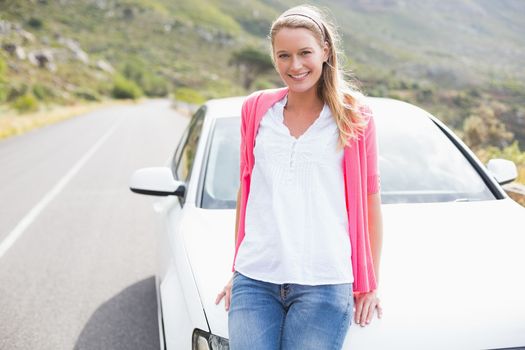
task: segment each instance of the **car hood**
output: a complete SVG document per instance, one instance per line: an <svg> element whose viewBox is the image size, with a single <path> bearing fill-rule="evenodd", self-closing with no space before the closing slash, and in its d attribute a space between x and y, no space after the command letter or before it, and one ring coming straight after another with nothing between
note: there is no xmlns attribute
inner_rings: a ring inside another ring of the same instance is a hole
<svg viewBox="0 0 525 350"><path fill-rule="evenodd" d="M407 348L492 348L525 345L525 284L524 280L525 256L525 210L510 199L492 201L383 205L383 244L378 295L382 303L384 314L382 320L374 319L368 327L351 326L344 349L382 348L386 344L403 345ZM234 210L214 210L190 209L183 226L185 246L203 306L212 332L227 338L227 315L223 303L215 305L216 296L230 278L234 251Z"/></svg>

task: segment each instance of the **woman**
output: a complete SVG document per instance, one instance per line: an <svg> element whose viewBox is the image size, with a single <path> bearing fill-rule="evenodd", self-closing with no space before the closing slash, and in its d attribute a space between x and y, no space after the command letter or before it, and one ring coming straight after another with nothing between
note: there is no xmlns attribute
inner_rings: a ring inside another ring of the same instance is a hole
<svg viewBox="0 0 525 350"><path fill-rule="evenodd" d="M255 92L246 99L242 107L241 148L241 184L237 199L236 244L232 278L217 297L216 304L225 297L225 307L228 312L230 348L234 350L255 349L341 349L353 314L356 324L364 326L371 321L374 311L381 318L382 310L376 293L382 241L382 226L374 119L369 110L360 103L360 95L350 88L338 67L335 31L314 6L299 6L286 11L272 23L270 35L274 65L287 88Z"/></svg>

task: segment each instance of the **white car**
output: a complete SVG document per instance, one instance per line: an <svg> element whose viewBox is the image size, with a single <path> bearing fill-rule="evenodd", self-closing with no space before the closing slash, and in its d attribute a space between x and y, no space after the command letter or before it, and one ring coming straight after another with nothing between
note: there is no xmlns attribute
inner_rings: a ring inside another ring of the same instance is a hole
<svg viewBox="0 0 525 350"><path fill-rule="evenodd" d="M525 349L525 210L506 195L500 185L516 179L515 163L500 159L491 160L486 167L474 155L444 124L423 110L410 104L390 99L369 98L368 103L374 112L378 132L384 236L378 291L384 311L382 319L375 318L368 327L351 324L343 349ZM240 112L243 98L210 100L196 112L174 155L171 167L145 168L134 172L129 185L134 192L163 197L154 205L162 220L162 229L159 235L159 260L157 282L161 344L166 349L228 349L228 323L224 303L215 306L215 298L230 278L234 247L235 208L239 179Z"/></svg>

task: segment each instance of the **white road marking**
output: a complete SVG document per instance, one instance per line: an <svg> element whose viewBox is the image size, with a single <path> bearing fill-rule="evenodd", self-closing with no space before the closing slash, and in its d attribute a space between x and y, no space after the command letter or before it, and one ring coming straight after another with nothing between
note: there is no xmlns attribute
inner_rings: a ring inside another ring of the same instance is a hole
<svg viewBox="0 0 525 350"><path fill-rule="evenodd" d="M60 180L19 222L17 225L0 244L0 259L17 240L46 207L62 190L67 184L77 173L81 168L111 135L120 124L122 120L120 120L113 125L87 152Z"/></svg>

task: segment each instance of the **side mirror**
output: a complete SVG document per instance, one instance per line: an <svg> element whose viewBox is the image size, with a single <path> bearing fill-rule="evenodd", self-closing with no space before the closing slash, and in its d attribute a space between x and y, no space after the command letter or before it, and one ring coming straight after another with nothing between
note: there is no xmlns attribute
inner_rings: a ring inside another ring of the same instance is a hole
<svg viewBox="0 0 525 350"><path fill-rule="evenodd" d="M513 181L517 178L518 173L517 172L517 168L514 162L508 160L502 159L491 159L487 164L487 168L489 172L496 180L500 185L504 185Z"/></svg>
<svg viewBox="0 0 525 350"><path fill-rule="evenodd" d="M157 196L165 196L174 195L180 197L184 197L186 190L186 184L183 182L175 180L170 169L166 167L152 167L150 168L143 168L134 172L129 183L130 190L136 193Z"/></svg>

